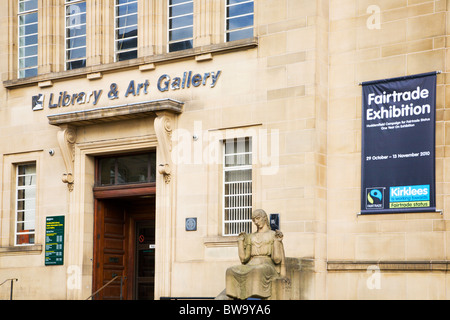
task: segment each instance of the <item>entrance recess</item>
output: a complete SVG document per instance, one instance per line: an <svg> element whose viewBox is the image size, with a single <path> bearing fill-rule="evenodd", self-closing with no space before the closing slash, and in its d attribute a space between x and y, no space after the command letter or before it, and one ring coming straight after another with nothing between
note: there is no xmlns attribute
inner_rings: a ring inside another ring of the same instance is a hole
<svg viewBox="0 0 450 320"><path fill-rule="evenodd" d="M151 154L147 156L138 155L126 160L124 156L105 159L97 159L97 185L94 189L95 205L94 238L93 293L116 277L118 278L98 293L94 298L103 300L134 299L154 299L155 241L155 185L151 178L155 173ZM125 184L115 183L122 181L124 176L128 179ZM148 158L148 169L144 164ZM126 168L129 163L134 164ZM134 182L137 178L140 182ZM129 183L131 178L133 183Z"/></svg>

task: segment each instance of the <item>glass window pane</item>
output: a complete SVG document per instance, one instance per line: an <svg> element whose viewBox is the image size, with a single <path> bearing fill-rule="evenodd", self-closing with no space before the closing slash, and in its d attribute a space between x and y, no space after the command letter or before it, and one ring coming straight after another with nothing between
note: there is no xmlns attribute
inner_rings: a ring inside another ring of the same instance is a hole
<svg viewBox="0 0 450 320"><path fill-rule="evenodd" d="M171 17L192 13L193 13L193 3L191 2L189 3L183 4L170 7L169 9L169 13Z"/></svg>
<svg viewBox="0 0 450 320"><path fill-rule="evenodd" d="M117 18L117 26L118 28L135 25L137 24L137 18L138 18L137 14L133 14L133 15L126 16Z"/></svg>
<svg viewBox="0 0 450 320"><path fill-rule="evenodd" d="M135 2L137 1L135 0L117 0L116 3L117 5L122 4L130 3Z"/></svg>
<svg viewBox="0 0 450 320"><path fill-rule="evenodd" d="M130 49L137 47L137 38L132 38L130 39L120 40L116 42L117 48L117 50L121 50Z"/></svg>
<svg viewBox="0 0 450 320"><path fill-rule="evenodd" d="M36 35L27 36L21 37L19 39L19 47L27 46L32 45L37 45L38 37L37 33Z"/></svg>
<svg viewBox="0 0 450 320"><path fill-rule="evenodd" d="M86 25L82 25L78 27L76 27L66 28L66 37L68 37L68 38L77 36L86 35Z"/></svg>
<svg viewBox="0 0 450 320"><path fill-rule="evenodd" d="M74 49L70 50L67 51L67 60L77 59L82 58L86 56L86 48L83 47L83 48Z"/></svg>
<svg viewBox="0 0 450 320"><path fill-rule="evenodd" d="M24 14L19 16L19 25L29 24L33 23L37 23L38 21L38 16L37 11L36 13Z"/></svg>
<svg viewBox="0 0 450 320"><path fill-rule="evenodd" d="M107 158L105 159L101 159L100 162L100 181L101 185L111 185L115 183L115 159Z"/></svg>
<svg viewBox="0 0 450 320"><path fill-rule="evenodd" d="M25 69L19 70L19 78L33 77L38 75L38 70L37 68L34 68L30 69Z"/></svg>
<svg viewBox="0 0 450 320"><path fill-rule="evenodd" d="M144 154L116 157L100 159L99 161L100 179L100 185L106 185L127 184L156 182L156 152Z"/></svg>
<svg viewBox="0 0 450 320"><path fill-rule="evenodd" d="M138 11L137 8L137 3L130 3L130 4L119 6L116 7L116 14L119 16L126 15L130 14L135 13Z"/></svg>
<svg viewBox="0 0 450 320"><path fill-rule="evenodd" d="M67 41L67 48L73 48L82 47L86 46L86 37L84 36L80 36L82 37L69 38Z"/></svg>
<svg viewBox="0 0 450 320"><path fill-rule="evenodd" d="M67 27L76 26L83 25L81 24L86 24L86 15L84 12L83 14L71 16L68 16L66 19L66 23Z"/></svg>
<svg viewBox="0 0 450 320"><path fill-rule="evenodd" d="M183 39L192 38L193 34L193 30L192 27L187 27L189 28L177 29L169 32L169 39L170 41L174 41Z"/></svg>
<svg viewBox="0 0 450 320"><path fill-rule="evenodd" d="M189 49L193 48L193 40L185 40L187 41L183 41L169 44L169 51L172 52L176 51Z"/></svg>
<svg viewBox="0 0 450 320"><path fill-rule="evenodd" d="M19 57L21 58L27 56L37 55L38 53L38 47L36 46L30 46L26 47L23 47L19 49Z"/></svg>
<svg viewBox="0 0 450 320"><path fill-rule="evenodd" d="M184 16L176 18L171 18L169 21L169 27L170 29L183 27L186 26L192 26L193 24L193 15L186 15L188 16Z"/></svg>
<svg viewBox="0 0 450 320"><path fill-rule="evenodd" d="M116 58L117 60L118 61L122 61L126 60L133 59L137 58L137 50L133 50L135 51L130 51L126 52L118 53Z"/></svg>
<svg viewBox="0 0 450 320"><path fill-rule="evenodd" d="M130 156L118 158L118 164L117 162L118 170L118 183L125 183L148 182L148 170L149 158L148 153L144 155Z"/></svg>
<svg viewBox="0 0 450 320"><path fill-rule="evenodd" d="M86 67L86 59L82 59L82 60L71 61L67 62L67 67L66 65L67 70L72 70L74 69Z"/></svg>
<svg viewBox="0 0 450 320"><path fill-rule="evenodd" d="M188 2L192 2L192 0L170 0L169 3L169 5L174 5Z"/></svg>
<svg viewBox="0 0 450 320"><path fill-rule="evenodd" d="M249 28L251 29L246 29L238 31L227 33L227 41L232 41L250 38L253 37L253 28Z"/></svg>
<svg viewBox="0 0 450 320"><path fill-rule="evenodd" d="M19 0L19 12L23 12L27 11L36 10L38 7L38 0Z"/></svg>
<svg viewBox="0 0 450 320"><path fill-rule="evenodd" d="M227 13L228 17L230 17L247 14L252 13L253 13L254 9L254 5L253 2L248 2L250 3L245 3L233 6L229 6L227 9Z"/></svg>
<svg viewBox="0 0 450 320"><path fill-rule="evenodd" d="M132 37L136 37L137 35L137 26L135 26L131 27L118 29L116 31L116 39L122 39Z"/></svg>
<svg viewBox="0 0 450 320"><path fill-rule="evenodd" d="M22 235L17 235L16 239L16 243L17 245L30 244L34 244L35 242L35 238L34 234L20 234ZM34 233L34 230L33 231Z"/></svg>
<svg viewBox="0 0 450 320"><path fill-rule="evenodd" d="M32 56L34 57L31 57L19 59L19 68L24 69L22 68L27 68L31 67L36 66L38 61L37 56Z"/></svg>
<svg viewBox="0 0 450 320"><path fill-rule="evenodd" d="M253 15L248 15L250 16L244 16L227 20L227 30L232 30L240 28L248 27L253 25Z"/></svg>
<svg viewBox="0 0 450 320"><path fill-rule="evenodd" d="M82 2L78 3L66 6L66 16L79 15L86 12L86 4L85 2Z"/></svg>

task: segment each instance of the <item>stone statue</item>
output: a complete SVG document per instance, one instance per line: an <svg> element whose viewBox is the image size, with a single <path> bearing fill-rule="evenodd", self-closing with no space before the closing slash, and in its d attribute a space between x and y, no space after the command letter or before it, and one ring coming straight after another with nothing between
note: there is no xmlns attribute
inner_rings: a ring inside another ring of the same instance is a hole
<svg viewBox="0 0 450 320"><path fill-rule="evenodd" d="M230 267L226 272L226 296L236 299L245 299L252 297L267 299L272 295L272 280L286 276L284 249L282 241L283 235L279 230L275 231L271 230L266 212L261 209L257 209L252 214L252 221L257 226L257 231L251 234L241 233L238 237L238 251L240 260L242 264Z"/></svg>

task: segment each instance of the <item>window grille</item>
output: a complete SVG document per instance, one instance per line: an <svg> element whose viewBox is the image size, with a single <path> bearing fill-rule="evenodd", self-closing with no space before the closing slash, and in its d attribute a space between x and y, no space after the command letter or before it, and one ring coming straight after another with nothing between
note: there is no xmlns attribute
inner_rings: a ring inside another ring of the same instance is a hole
<svg viewBox="0 0 450 320"><path fill-rule="evenodd" d="M252 224L251 216L252 208L252 149L251 138L236 139L226 140L224 145L225 151L224 150L223 177L224 184L223 199L223 235L228 236L237 235L242 232L250 233Z"/></svg>
<svg viewBox="0 0 450 320"><path fill-rule="evenodd" d="M23 78L37 76L38 72L38 0L19 0L18 5L19 5L18 12L18 77Z"/></svg>
<svg viewBox="0 0 450 320"><path fill-rule="evenodd" d="M66 19L66 70L70 70L85 67L86 65L86 1L72 0L66 0L66 5L65 9Z"/></svg>
<svg viewBox="0 0 450 320"><path fill-rule="evenodd" d="M254 15L254 0L226 0L226 37L225 41L231 41L249 38L253 37Z"/></svg>
<svg viewBox="0 0 450 320"><path fill-rule="evenodd" d="M15 246L35 244L35 222L36 200L36 166L33 162L33 164L18 165L16 173L16 197L15 220Z"/></svg>
<svg viewBox="0 0 450 320"><path fill-rule="evenodd" d="M193 48L193 0L169 0L168 30L169 48L169 52L183 50Z"/></svg>
<svg viewBox="0 0 450 320"><path fill-rule="evenodd" d="M137 34L138 30L138 0L116 0L115 5L115 60L118 61L127 60L137 58L138 36Z"/></svg>

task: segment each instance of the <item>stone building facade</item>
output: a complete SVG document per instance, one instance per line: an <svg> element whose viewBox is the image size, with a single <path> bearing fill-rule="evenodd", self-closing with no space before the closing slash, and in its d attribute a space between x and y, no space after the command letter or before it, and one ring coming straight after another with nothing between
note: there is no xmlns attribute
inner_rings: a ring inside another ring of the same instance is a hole
<svg viewBox="0 0 450 320"><path fill-rule="evenodd" d="M289 258L295 299L448 299L448 184L447 129L448 2L443 0L127 0L6 0L0 18L2 27L0 61L2 80L0 97L0 281L14 278L14 299L86 299L116 276L117 280L97 295L97 299L119 298L216 297L225 287L225 270L238 262L236 239L239 231L251 231L250 212L257 207L278 215L286 253ZM361 82L416 74L441 70L437 78L436 131L436 212L360 215L361 191ZM62 238L54 239L51 218L64 216ZM0 298L9 298L9 283L0 286Z"/></svg>

